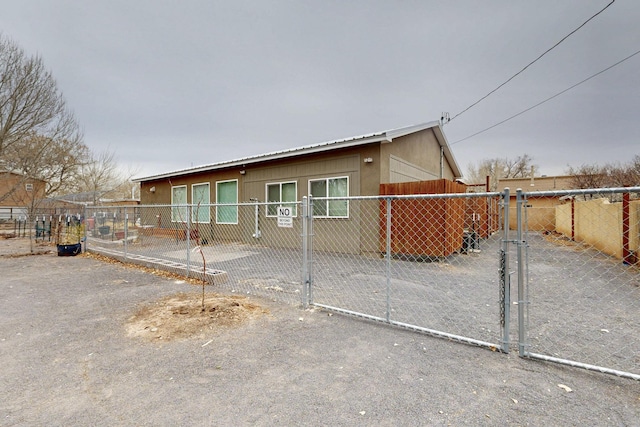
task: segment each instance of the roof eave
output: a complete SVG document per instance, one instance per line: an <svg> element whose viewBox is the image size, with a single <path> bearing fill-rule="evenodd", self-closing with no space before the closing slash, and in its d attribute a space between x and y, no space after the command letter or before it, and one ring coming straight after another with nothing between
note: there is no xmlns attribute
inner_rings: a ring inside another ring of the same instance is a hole
<svg viewBox="0 0 640 427"><path fill-rule="evenodd" d="M162 174L132 179L132 182L154 181L171 177L181 176L237 167L246 167L253 164L295 157L303 155L319 153L331 150L337 148L348 148L371 143L387 141L387 135L381 134L354 140L338 142L332 142L321 145L306 147L257 156L238 159L220 163L170 172Z"/></svg>
<svg viewBox="0 0 640 427"><path fill-rule="evenodd" d="M328 151L338 148L348 148L378 142L389 143L398 138L427 129L432 129L456 178L460 178L462 174L438 121L433 121L361 136L301 147L223 162L169 172L161 174L131 179L135 182L155 181L169 178L238 167L245 167L254 164Z"/></svg>
<svg viewBox="0 0 640 427"><path fill-rule="evenodd" d="M437 126L433 126L433 130L436 137L439 143L443 150L444 154L452 169L454 175L454 179L458 179L462 178L462 173L460 168L457 162L439 122L435 122Z"/></svg>

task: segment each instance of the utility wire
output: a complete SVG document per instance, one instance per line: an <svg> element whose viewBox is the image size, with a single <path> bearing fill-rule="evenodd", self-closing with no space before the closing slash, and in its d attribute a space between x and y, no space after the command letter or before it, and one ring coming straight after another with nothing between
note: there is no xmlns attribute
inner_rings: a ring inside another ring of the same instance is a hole
<svg viewBox="0 0 640 427"><path fill-rule="evenodd" d="M583 27L589 22L605 10L615 2L615 0L613 0L598 12L592 16L575 29L568 34L560 40L515 74L497 87L475 102L457 114L449 120L449 122L453 120L470 109L475 106L494 93L504 86L527 69L528 68L564 41Z"/></svg>
<svg viewBox="0 0 640 427"><path fill-rule="evenodd" d="M559 96L580 85L605 72L633 57L636 55L640 54L640 49L634 53L606 68L573 85L538 103L491 126L473 134L461 139L450 144L453 145L471 138L485 132L498 126L533 109Z"/></svg>

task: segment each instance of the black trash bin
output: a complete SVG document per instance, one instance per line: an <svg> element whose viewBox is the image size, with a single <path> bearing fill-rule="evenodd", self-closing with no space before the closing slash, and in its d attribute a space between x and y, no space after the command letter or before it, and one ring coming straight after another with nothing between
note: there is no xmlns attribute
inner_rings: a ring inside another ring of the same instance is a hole
<svg viewBox="0 0 640 427"><path fill-rule="evenodd" d="M470 251L477 249L478 245L477 234L476 232L464 232L463 235L463 240L462 253L467 253Z"/></svg>

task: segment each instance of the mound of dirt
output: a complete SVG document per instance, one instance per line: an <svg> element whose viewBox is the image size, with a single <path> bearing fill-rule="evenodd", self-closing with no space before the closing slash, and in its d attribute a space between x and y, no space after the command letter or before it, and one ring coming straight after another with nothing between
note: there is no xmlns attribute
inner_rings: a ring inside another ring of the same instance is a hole
<svg viewBox="0 0 640 427"><path fill-rule="evenodd" d="M241 326L270 312L261 306L251 302L244 296L227 296L210 293L205 295L203 309L202 302L202 293L181 293L163 298L139 309L127 322L128 336L141 338L151 341L167 341L179 339L197 338L201 339L223 329Z"/></svg>

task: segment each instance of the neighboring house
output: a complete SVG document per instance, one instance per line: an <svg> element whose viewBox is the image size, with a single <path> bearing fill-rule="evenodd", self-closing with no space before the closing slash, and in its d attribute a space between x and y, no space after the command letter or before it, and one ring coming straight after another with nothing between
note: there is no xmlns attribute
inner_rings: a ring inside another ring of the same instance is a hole
<svg viewBox="0 0 640 427"><path fill-rule="evenodd" d="M84 192L80 193L67 194L58 198L58 200L75 204L90 206L136 206L140 204L139 199L120 198L116 199L103 197L103 192Z"/></svg>
<svg viewBox="0 0 640 427"><path fill-rule="evenodd" d="M0 171L0 220L9 220L26 216L28 209L33 205L33 201L42 199L44 196L46 183L42 180L32 179L17 173Z"/></svg>
<svg viewBox="0 0 640 427"><path fill-rule="evenodd" d="M124 206L138 206L141 202L137 199L102 199L100 202L100 206L110 207L113 206L117 206L119 207Z"/></svg>
<svg viewBox="0 0 640 427"><path fill-rule="evenodd" d="M380 184L445 179L452 181L462 176L439 122L430 122L417 125L228 161L135 179L141 186L141 205L162 204L177 206L161 218L142 218L143 223L163 227L185 222L187 209L175 205L194 204L230 204L254 201L275 203L260 211L261 228L277 230L277 209L278 205L301 200L304 196L323 197L374 196L380 195ZM314 227L330 227L333 220L342 220L351 231L335 237L337 241L348 242L356 247L377 247L377 236L370 242L364 243L353 237L359 234L364 216L362 211L356 213L345 200L314 205ZM217 235L242 240L255 235L253 219L242 221L237 206L219 206L214 210L200 211L191 215L194 221L218 228ZM379 219L377 203L367 216L377 228ZM274 233L261 233L262 241L266 243ZM298 237L301 231L294 228L291 233ZM293 208L294 218L301 214ZM286 230L278 230L281 235Z"/></svg>
<svg viewBox="0 0 640 427"><path fill-rule="evenodd" d="M575 189L572 185L573 176L542 176L540 177L516 178L504 178L499 180L497 191L502 192L505 188L509 188L511 201L510 208L510 228L515 229L517 220L515 203L516 197L516 190L521 188L524 192L545 191L554 191ZM527 211L528 229L534 231L555 231L556 227L555 220L555 207L564 203L560 196L546 196L542 197L529 197L527 200Z"/></svg>

